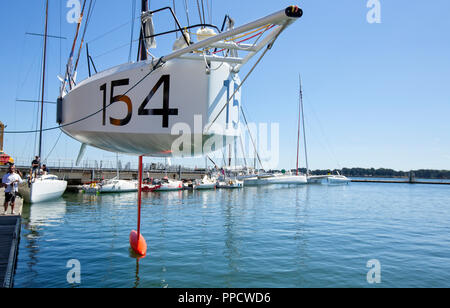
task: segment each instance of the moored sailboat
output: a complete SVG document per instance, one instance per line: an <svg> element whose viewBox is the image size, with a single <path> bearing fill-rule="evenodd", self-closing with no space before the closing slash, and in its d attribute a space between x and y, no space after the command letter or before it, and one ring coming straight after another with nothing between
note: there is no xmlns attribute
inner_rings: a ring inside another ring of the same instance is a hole
<svg viewBox="0 0 450 308"><path fill-rule="evenodd" d="M196 183L194 183L193 188L195 190L202 190L215 189L217 185L217 180L213 178L209 178L209 177L205 175L202 180L196 181Z"/></svg>
<svg viewBox="0 0 450 308"><path fill-rule="evenodd" d="M30 203L34 203L46 201L61 197L67 188L67 181L59 180L57 176L38 172L37 174L30 174L28 182L24 183L19 186L19 192L22 196L25 202ZM43 54L42 77L41 102L40 115L39 146L39 157L41 157L42 151L43 127L43 119L45 87L45 72L46 68L48 25L48 0L46 2L46 7L45 28Z"/></svg>

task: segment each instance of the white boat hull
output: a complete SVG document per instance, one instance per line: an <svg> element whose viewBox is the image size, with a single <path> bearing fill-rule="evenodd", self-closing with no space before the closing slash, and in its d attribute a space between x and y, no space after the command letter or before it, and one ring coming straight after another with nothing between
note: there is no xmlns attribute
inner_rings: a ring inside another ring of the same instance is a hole
<svg viewBox="0 0 450 308"><path fill-rule="evenodd" d="M242 188L244 187L244 181L240 181L236 180L237 181L227 182L220 182L217 188L227 189L231 189Z"/></svg>
<svg viewBox="0 0 450 308"><path fill-rule="evenodd" d="M244 179L244 185L247 186L254 186L267 185L268 183L267 178L262 178L255 177L251 178L248 178Z"/></svg>
<svg viewBox="0 0 450 308"><path fill-rule="evenodd" d="M267 183L270 184L277 184L282 185L280 184L293 185L300 185L307 184L307 177L302 175L298 176L293 176L288 175L284 176L277 176L270 178L267 179Z"/></svg>
<svg viewBox="0 0 450 308"><path fill-rule="evenodd" d="M194 188L196 190L207 190L214 189L216 188L216 184L198 184L200 185L195 185Z"/></svg>
<svg viewBox="0 0 450 308"><path fill-rule="evenodd" d="M159 192L166 191L176 191L183 190L183 183L180 181L177 181L173 182L160 184L162 185L158 188L153 191Z"/></svg>
<svg viewBox="0 0 450 308"><path fill-rule="evenodd" d="M30 185L27 182L19 186L19 193L23 196L24 202L29 203L36 203L43 202L56 199L61 197L65 191L67 187L67 181L59 180L55 180L37 179Z"/></svg>
<svg viewBox="0 0 450 308"><path fill-rule="evenodd" d="M115 180L111 183L107 183L102 185L99 189L99 193L119 193L134 192L138 191L138 186L137 182L133 181L119 180Z"/></svg>
<svg viewBox="0 0 450 308"><path fill-rule="evenodd" d="M350 180L347 178L343 176L332 176L327 178L327 183L330 185L345 185L349 184Z"/></svg>
<svg viewBox="0 0 450 308"><path fill-rule="evenodd" d="M190 156L196 151L200 153L204 144L214 135L214 140L220 140L224 136L237 136L238 130L232 124L239 124L240 89L236 94L233 101L225 112L221 112L227 104L229 98L239 86L240 80L237 74L231 73L230 64L213 62L211 72L207 73L204 62L196 60L174 59L164 64L165 65L149 75L153 65L147 62L124 64L93 76L79 84L65 96L61 105L61 125L71 123L92 114L96 114L80 122L61 128L65 133L82 143L108 151L129 154L141 153L150 156ZM194 142L189 144L180 139L180 132L192 134ZM212 127L205 135L203 130L218 116L214 123L221 128ZM109 106L111 101L115 102L103 112L98 112L104 106ZM184 150L178 154L181 145ZM131 86L139 84L130 91Z"/></svg>

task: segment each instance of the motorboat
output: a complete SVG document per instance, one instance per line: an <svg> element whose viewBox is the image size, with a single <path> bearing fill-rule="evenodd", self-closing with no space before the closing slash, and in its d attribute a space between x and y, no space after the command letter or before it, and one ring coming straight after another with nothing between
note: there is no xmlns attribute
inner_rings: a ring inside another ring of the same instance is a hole
<svg viewBox="0 0 450 308"><path fill-rule="evenodd" d="M153 182L153 179L146 179L148 180L144 180L142 184L142 192L150 192L154 191L154 190L157 186L157 184Z"/></svg>
<svg viewBox="0 0 450 308"><path fill-rule="evenodd" d="M138 185L137 181L124 180L118 179L117 177L103 182L102 182L99 189L99 193L118 193L133 192L137 192L138 190Z"/></svg>
<svg viewBox="0 0 450 308"><path fill-rule="evenodd" d="M351 180L346 177L338 174L339 175L332 175L328 177L327 178L327 183L330 185L344 185L349 184L350 181Z"/></svg>
<svg viewBox="0 0 450 308"><path fill-rule="evenodd" d="M81 192L91 194L95 194L99 193L99 191L101 183L97 182L89 182L91 183L87 183L81 186Z"/></svg>
<svg viewBox="0 0 450 308"><path fill-rule="evenodd" d="M219 181L217 187L217 188L230 189L239 188L243 188L244 186L244 181L236 179L227 179L224 181Z"/></svg>
<svg viewBox="0 0 450 308"><path fill-rule="evenodd" d="M183 190L183 182L181 181L176 180L172 180L165 178L167 179L164 179L152 189L156 192L167 191L174 191Z"/></svg>

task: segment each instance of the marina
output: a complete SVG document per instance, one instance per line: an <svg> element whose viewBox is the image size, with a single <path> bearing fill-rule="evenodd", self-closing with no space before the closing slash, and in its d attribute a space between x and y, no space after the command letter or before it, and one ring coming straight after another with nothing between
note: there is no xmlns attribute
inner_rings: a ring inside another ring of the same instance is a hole
<svg viewBox="0 0 450 308"><path fill-rule="evenodd" d="M444 40L450 5L442 1L424 6L367 0L367 5L332 2L325 5L314 2L182 0L178 1L120 0L75 0L65 1L41 0L28 2L8 2L2 24L7 44L0 58L4 74L0 88L3 96L0 130L0 288L305 288L450 287L450 195L448 97L450 43ZM186 291L178 302L188 301ZM206 296L208 306L215 298ZM407 18L421 12L421 18ZM163 298L165 304L171 304L171 298Z"/></svg>
<svg viewBox="0 0 450 308"><path fill-rule="evenodd" d="M429 185L351 183L344 186L313 185L248 187L238 190L217 190L144 193L142 197L142 231L148 244L147 257L138 259L129 252L128 233L136 224L136 207L137 195L133 193L106 195L66 194L63 199L24 207L19 255L14 287L124 287L153 288L256 287L370 287L366 280L367 262L377 258L382 264L382 287L418 287L449 286L448 260L450 256L448 232L449 213L447 207L450 201L447 186ZM65 279L69 270L66 265L72 258L81 262L81 284L71 284Z"/></svg>

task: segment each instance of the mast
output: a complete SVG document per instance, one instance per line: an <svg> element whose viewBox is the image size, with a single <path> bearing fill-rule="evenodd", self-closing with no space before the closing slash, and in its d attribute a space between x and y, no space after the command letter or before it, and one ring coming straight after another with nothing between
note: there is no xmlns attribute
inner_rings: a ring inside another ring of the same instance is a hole
<svg viewBox="0 0 450 308"><path fill-rule="evenodd" d="M118 181L119 179L119 159L118 155L119 156L117 152L116 154L116 176Z"/></svg>
<svg viewBox="0 0 450 308"><path fill-rule="evenodd" d="M141 23L141 27L139 45L139 57L140 61L144 61L147 60L147 51L146 46L143 29L142 26L142 21ZM148 0L141 0L141 12L144 13L144 12L148 11Z"/></svg>
<svg viewBox="0 0 450 308"><path fill-rule="evenodd" d="M299 174L299 158L300 144L300 140L301 122L301 107L302 95L301 82L301 78L300 81L300 91L299 108L298 127L297 150L297 154L296 173L297 177Z"/></svg>
<svg viewBox="0 0 450 308"><path fill-rule="evenodd" d="M48 0L46 0L46 11L45 24L44 41L43 56L42 77L41 103L40 125L39 138L39 150L38 154L40 158L42 154L42 146L43 124L43 112L44 104L45 86L45 82L46 60L47 47L48 25Z"/></svg>
<svg viewBox="0 0 450 308"><path fill-rule="evenodd" d="M307 145L306 134L305 119L304 112L303 95L302 88L301 77L299 74L300 86L300 110L302 117L303 128L304 148L305 153L306 169L306 175L310 174L309 173L308 157L307 152Z"/></svg>

